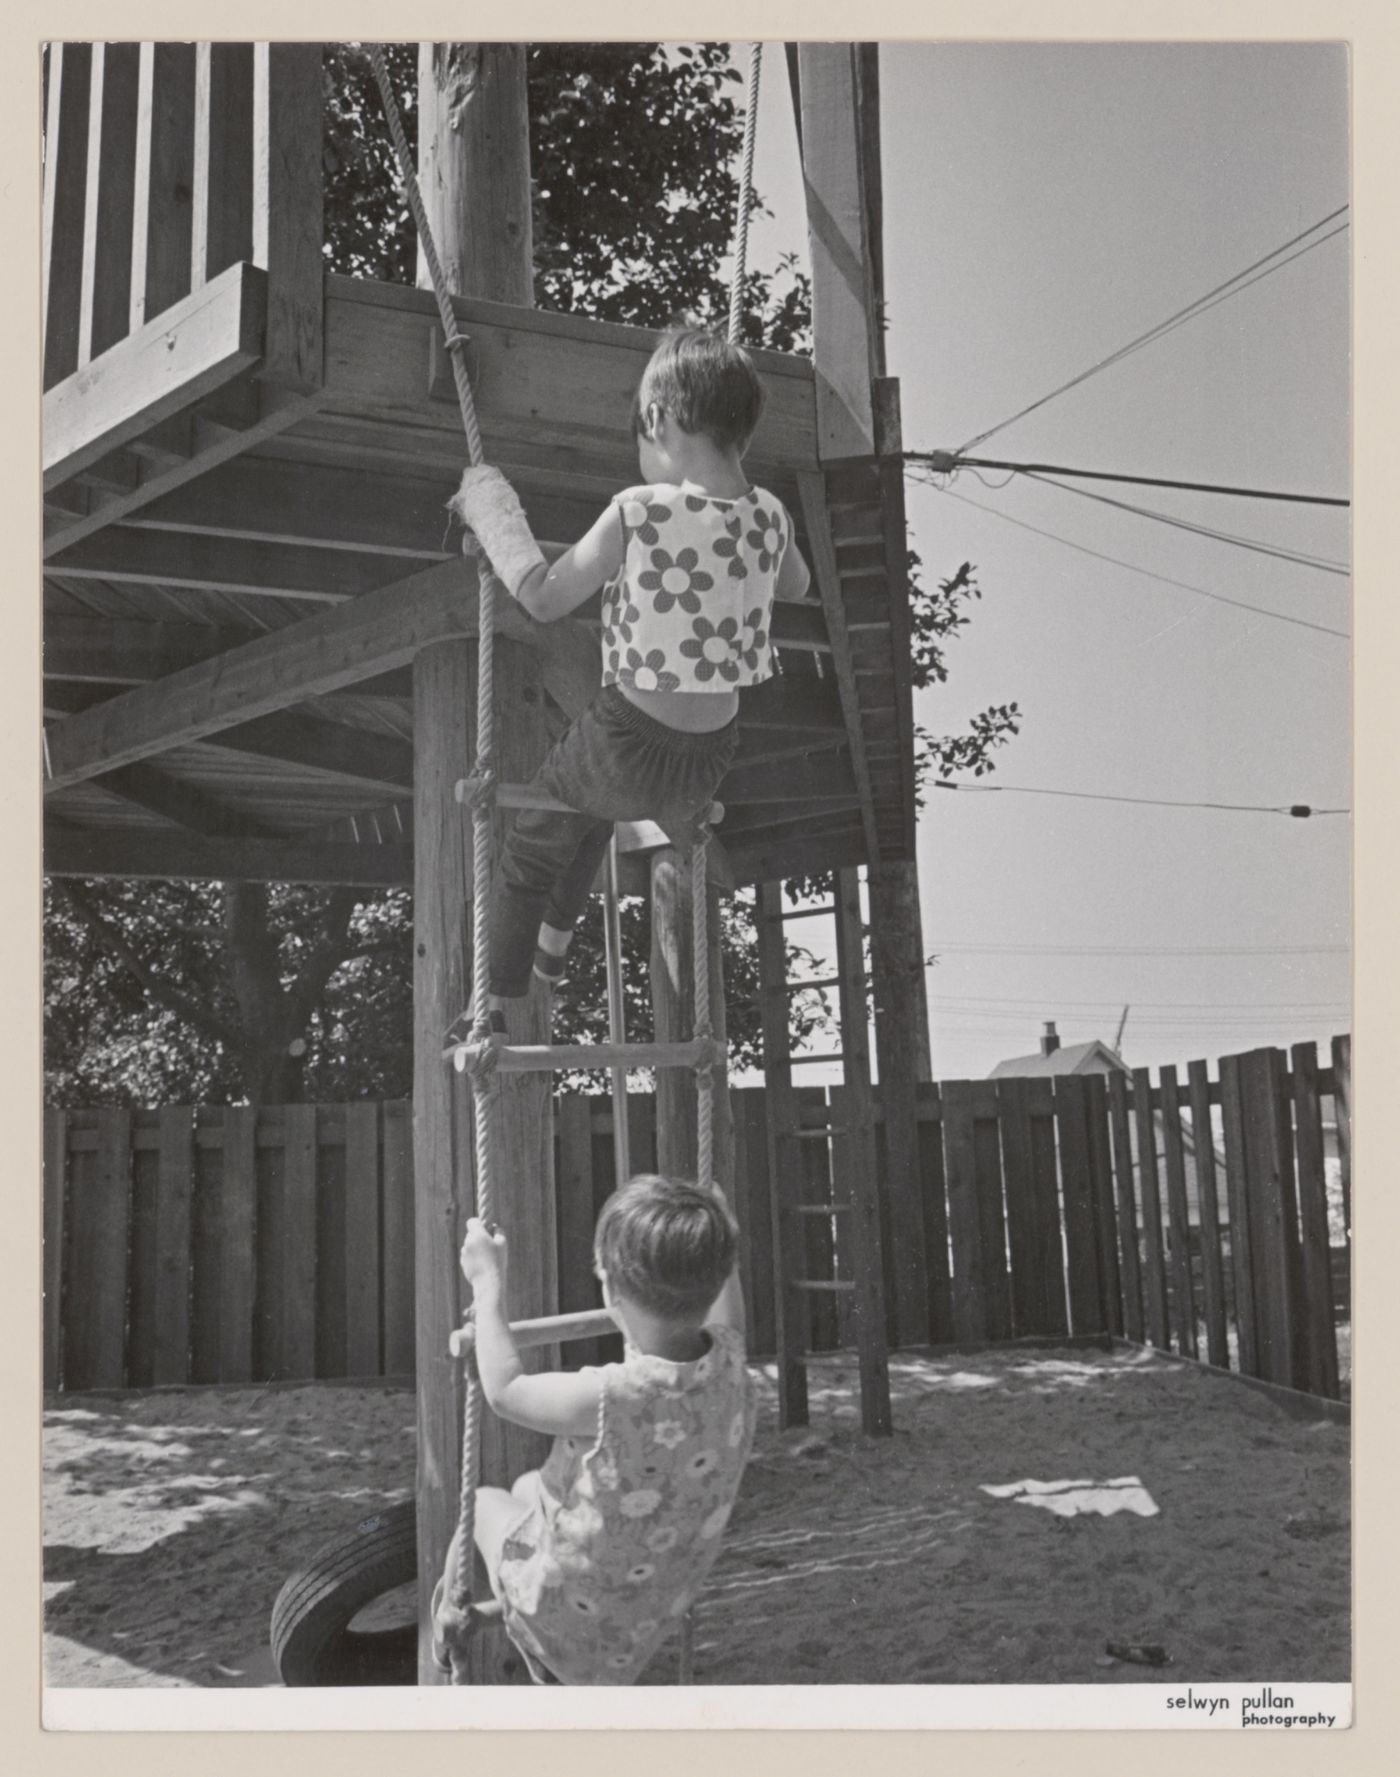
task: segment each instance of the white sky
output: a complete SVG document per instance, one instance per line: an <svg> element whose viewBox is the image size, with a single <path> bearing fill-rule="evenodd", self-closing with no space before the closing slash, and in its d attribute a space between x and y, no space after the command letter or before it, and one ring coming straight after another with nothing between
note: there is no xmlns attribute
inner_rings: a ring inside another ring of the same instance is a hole
<svg viewBox="0 0 1400 1777"><path fill-rule="evenodd" d="M906 447L951 448L1050 390L1342 205L1348 200L1347 52L1334 45L901 44L881 51L889 369L901 379ZM1122 1047L1130 1065L1150 1065L1329 1036L1348 1027L1348 955L1349 925L1349 821L1077 802L1042 796L938 794L920 820L919 851L926 948L941 955L929 974L935 1078L981 1077L1001 1058L1035 1050L1043 1019L1055 1018L1063 1042L1113 1036L1124 1003L1132 1005ZM1350 580L1205 540L1020 479L999 493L963 473L953 490L989 511L910 485L910 533L931 581L972 560L985 597L951 652L949 684L917 697L916 717L936 733L958 731L989 702L1019 701L1025 721L990 782L1065 790L1210 801L1349 807L1349 647L1345 641L1216 604L1016 528L997 513L1210 591L1348 631ZM987 441L986 456L1333 495L1348 494L1348 232ZM1217 528L1338 559L1348 555L1347 512L1112 486L1097 490ZM766 57L756 180L776 216L753 236L754 263L806 244L786 70L773 52ZM1066 946L1156 949L1145 955L1055 955ZM824 921L793 930L816 948Z"/></svg>

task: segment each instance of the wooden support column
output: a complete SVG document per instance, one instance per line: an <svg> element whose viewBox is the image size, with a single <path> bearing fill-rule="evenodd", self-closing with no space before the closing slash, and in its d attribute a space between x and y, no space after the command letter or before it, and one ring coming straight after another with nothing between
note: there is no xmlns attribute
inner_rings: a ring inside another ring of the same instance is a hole
<svg viewBox="0 0 1400 1777"><path fill-rule="evenodd" d="M928 1275L918 1149L917 1084L930 1078L927 1022L921 1019L923 964L916 867L912 862L872 865L868 873L874 1013L880 1096L884 1109L885 1192L888 1209L889 1250L886 1268L890 1286L889 1329L891 1342L897 1346L924 1344L928 1337Z"/></svg>
<svg viewBox="0 0 1400 1777"><path fill-rule="evenodd" d="M432 1661L427 1631L431 1597L458 1514L461 1378L445 1349L465 1292L457 1264L464 1223L474 1206L468 1088L442 1059L443 1033L468 1002L470 828L453 792L475 753L476 649L471 643L449 642L423 650L415 661L415 1217L418 1432L419 1683L446 1682ZM527 116L522 45L421 45L419 68L419 168L434 236L453 294L529 304L531 275L527 201L524 228L501 221L529 182ZM508 1311L513 1319L557 1312L551 1075L502 1078L495 1119L495 1214L511 1243ZM498 635L495 648L496 766L503 781L527 781L543 758L547 742L540 664L531 652ZM502 1486L544 1457L544 1440L500 1422L488 1410L483 1419L481 1481ZM522 1662L498 1629L474 1639L469 1672L473 1683L528 1682ZM538 985L507 1017L512 1043L548 1041L547 993ZM555 1354L542 1347L530 1362L547 1368Z"/></svg>
<svg viewBox="0 0 1400 1777"><path fill-rule="evenodd" d="M692 873L690 856L668 846L651 855L651 986L656 1043L689 1042L695 1027ZM698 1162L698 1085L693 1071L663 1068L656 1073L656 1131L658 1171L669 1176L694 1179ZM734 1201L734 1125L726 1072L715 1077L713 1099L714 1179L732 1205ZM707 888L707 954L713 1034L722 1042L726 1037L723 970L719 931L720 894L713 882Z"/></svg>
<svg viewBox="0 0 1400 1777"><path fill-rule="evenodd" d="M833 1096L833 1121L840 1132L832 1141L837 1201L848 1203L855 1287L854 1304L861 1387L861 1426L867 1435L889 1436L892 1432L885 1319L874 1099L871 1085L863 936L858 871L851 866L836 872L836 929L844 1084Z"/></svg>
<svg viewBox="0 0 1400 1777"><path fill-rule="evenodd" d="M85 189L88 161L92 51L90 43L53 43L49 44L42 211L42 292L44 331L43 387L47 390L77 369L85 234Z"/></svg>
<svg viewBox="0 0 1400 1777"><path fill-rule="evenodd" d="M81 368L125 335L129 326L140 49L135 43L108 43L93 47L77 366Z"/></svg>

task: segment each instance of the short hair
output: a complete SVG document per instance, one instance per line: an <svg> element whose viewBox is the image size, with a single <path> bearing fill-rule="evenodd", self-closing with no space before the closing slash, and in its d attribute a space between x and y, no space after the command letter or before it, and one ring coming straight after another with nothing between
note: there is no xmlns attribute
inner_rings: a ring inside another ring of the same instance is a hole
<svg viewBox="0 0 1400 1777"><path fill-rule="evenodd" d="M667 1319L700 1318L716 1299L735 1265L739 1230L724 1200L716 1192L656 1174L636 1176L607 1199L597 1222L594 1245L595 1265L607 1276L610 1289L646 1311Z"/></svg>
<svg viewBox="0 0 1400 1777"><path fill-rule="evenodd" d="M680 327L667 331L656 348L642 376L633 404L633 431L639 435L645 430L645 410L655 402L686 432L708 435L720 447L746 446L758 424L765 401L764 388L746 351L711 332L697 327Z"/></svg>

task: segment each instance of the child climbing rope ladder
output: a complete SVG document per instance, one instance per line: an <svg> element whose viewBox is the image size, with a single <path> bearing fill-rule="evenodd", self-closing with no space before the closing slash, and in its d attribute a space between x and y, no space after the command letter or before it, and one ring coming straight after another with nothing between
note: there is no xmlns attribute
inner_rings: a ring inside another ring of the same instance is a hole
<svg viewBox="0 0 1400 1777"><path fill-rule="evenodd" d="M741 458L760 417L764 392L746 352L710 334L693 328L667 334L648 363L633 406L643 484L619 493L582 539L548 567L518 501L499 469L468 467L452 506L480 542L502 584L535 619L548 622L570 613L602 587L602 692L553 747L530 788L577 813L526 807L519 811L500 858L491 912L489 1005L494 1030L504 1033L503 1003L527 993L531 971L555 985L564 977L566 951L617 821L650 819L672 829L702 820L738 746L739 690L772 676L771 609L774 598L802 598L809 574L792 542L792 523L777 498L747 483Z"/></svg>
<svg viewBox="0 0 1400 1777"><path fill-rule="evenodd" d="M605 1302L626 1339L625 1361L571 1373L525 1373L505 1313L507 1251L504 1237L473 1217L462 1248L462 1267L473 1293L472 1341L481 1385L491 1408L514 1424L555 1437L544 1468L519 1476L512 1489L478 1488L473 1533L510 1634L538 1683L625 1684L636 1678L687 1611L716 1556L751 1444L755 1403L744 1359L742 1299L736 1273L737 1227L719 1195L650 1175L636 1179L610 1198L599 1219L593 1255ZM467 1613L452 1604L471 1559L467 1536L459 1525L434 1599L435 1659L450 1671L448 1635L468 1629Z"/></svg>

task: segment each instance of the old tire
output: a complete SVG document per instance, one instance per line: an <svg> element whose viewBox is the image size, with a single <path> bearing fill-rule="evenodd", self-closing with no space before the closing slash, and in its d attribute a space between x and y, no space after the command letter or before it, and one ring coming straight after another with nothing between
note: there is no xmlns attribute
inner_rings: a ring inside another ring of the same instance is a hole
<svg viewBox="0 0 1400 1777"><path fill-rule="evenodd" d="M350 1535L330 1544L287 1580L274 1603L271 1622L272 1654L283 1683L289 1687L411 1685L417 1682L417 1622L377 1630L355 1630L353 1621L368 1605L416 1579L416 1507L412 1500L365 1518Z"/></svg>

